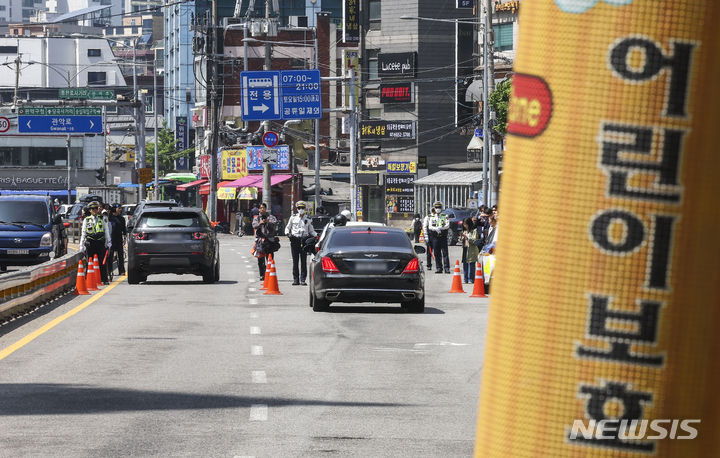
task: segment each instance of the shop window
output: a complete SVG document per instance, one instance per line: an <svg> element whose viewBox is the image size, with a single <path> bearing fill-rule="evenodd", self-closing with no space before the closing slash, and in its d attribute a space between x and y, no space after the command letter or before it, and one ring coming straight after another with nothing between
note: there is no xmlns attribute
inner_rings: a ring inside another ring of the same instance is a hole
<svg viewBox="0 0 720 458"><path fill-rule="evenodd" d="M495 41L494 46L495 50L500 51L507 51L513 49L513 23L508 23L506 24L499 24L493 26L494 36Z"/></svg>

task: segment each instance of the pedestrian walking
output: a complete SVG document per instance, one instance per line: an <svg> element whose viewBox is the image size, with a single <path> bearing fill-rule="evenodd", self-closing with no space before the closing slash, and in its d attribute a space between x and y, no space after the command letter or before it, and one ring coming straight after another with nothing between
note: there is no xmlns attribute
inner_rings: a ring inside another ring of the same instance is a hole
<svg viewBox="0 0 720 458"><path fill-rule="evenodd" d="M412 224L412 228L414 236L414 240L416 244L420 242L420 235L422 231L423 222L422 221L420 214L415 213L413 221Z"/></svg>
<svg viewBox="0 0 720 458"><path fill-rule="evenodd" d="M475 275L476 263L478 259L479 252L482 245L482 240L478 235L478 231L471 218L465 218L463 221L463 230L459 238L463 241L463 275L465 283L473 283Z"/></svg>
<svg viewBox="0 0 720 458"><path fill-rule="evenodd" d="M432 206L429 213L424 217L423 222L423 230L426 246L426 262L428 270L432 270L433 246L433 235L429 231L429 223L430 219L434 213L434 209Z"/></svg>
<svg viewBox="0 0 720 458"><path fill-rule="evenodd" d="M88 259L97 255L101 264L105 258L106 250L112 247L111 237L109 225L99 213L100 206L98 202L92 202L87 206L91 216L86 217L83 221L80 243L80 247L87 253ZM107 269L101 266L101 279L104 285L108 283Z"/></svg>
<svg viewBox="0 0 720 458"><path fill-rule="evenodd" d="M299 201L296 205L296 213L290 217L284 231L285 235L289 237L293 266L292 275L293 273L293 281L292 285L307 285L306 281L307 273L307 254L304 248L305 240L309 237L316 237L317 234L311 223L310 219L305 215L306 207L305 202Z"/></svg>
<svg viewBox="0 0 720 458"><path fill-rule="evenodd" d="M436 201L433 206L434 208L434 213L430 219L428 228L433 240L433 250L435 255L436 269L435 273L442 273L444 268L445 273L450 273L448 250L448 233L450 224L446 214L442 214L442 202Z"/></svg>
<svg viewBox="0 0 720 458"><path fill-rule="evenodd" d="M263 282L266 268L266 257L269 253L265 251L267 247L262 244L266 239L277 236L277 219L272 215L268 213L266 204L262 203L258 210L258 214L253 218L252 225L256 237L253 254L257 259L260 280Z"/></svg>
<svg viewBox="0 0 720 458"><path fill-rule="evenodd" d="M115 259L117 259L118 269L118 275L125 275L124 244L124 240L127 234L127 230L125 220L121 214L122 208L120 204L114 204L111 209L111 213L109 219L111 238L111 248L109 248L108 261L107 259L108 269L112 270L112 266Z"/></svg>

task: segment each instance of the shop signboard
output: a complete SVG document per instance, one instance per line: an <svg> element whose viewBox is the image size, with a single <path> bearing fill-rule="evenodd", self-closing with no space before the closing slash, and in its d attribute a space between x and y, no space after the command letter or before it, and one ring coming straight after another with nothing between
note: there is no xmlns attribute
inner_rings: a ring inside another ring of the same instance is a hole
<svg viewBox="0 0 720 458"><path fill-rule="evenodd" d="M370 120L360 122L360 136L361 140L395 139L415 139L416 135L416 122L413 120L396 120L392 121L378 120Z"/></svg>
<svg viewBox="0 0 720 458"><path fill-rule="evenodd" d="M388 161L386 164L386 172L389 174L416 174L416 163L413 161Z"/></svg>
<svg viewBox="0 0 720 458"><path fill-rule="evenodd" d="M416 76L417 68L417 52L407 52L403 53L378 53L378 76L381 78L388 78L405 77L412 78Z"/></svg>
<svg viewBox="0 0 720 458"><path fill-rule="evenodd" d="M251 171L263 171L263 146L249 146L246 148L247 154L247 168ZM278 145L275 149L277 152L277 162L270 165L272 170L285 171L290 170L290 153L288 145Z"/></svg>
<svg viewBox="0 0 720 458"><path fill-rule="evenodd" d="M221 168L221 179L226 180L232 180L244 177L248 174L247 158L245 149L229 149L222 151Z"/></svg>
<svg viewBox="0 0 720 458"><path fill-rule="evenodd" d="M385 185L386 207L388 213L414 213L414 185L415 177L414 173L402 173L404 174L387 175L385 178ZM414 169L414 162L408 163L413 165ZM399 164L408 164L400 162ZM405 169L405 166L400 167Z"/></svg>

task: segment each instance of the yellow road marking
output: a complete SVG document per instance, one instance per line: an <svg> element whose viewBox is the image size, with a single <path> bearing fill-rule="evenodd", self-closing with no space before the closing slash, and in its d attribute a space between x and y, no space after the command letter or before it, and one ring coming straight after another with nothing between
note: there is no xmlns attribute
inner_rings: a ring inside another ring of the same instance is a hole
<svg viewBox="0 0 720 458"><path fill-rule="evenodd" d="M4 349L0 350L0 360L5 358L62 322L71 317L92 304L120 283L125 280L126 275L123 275L98 293L89 298L81 304L62 315L58 317Z"/></svg>

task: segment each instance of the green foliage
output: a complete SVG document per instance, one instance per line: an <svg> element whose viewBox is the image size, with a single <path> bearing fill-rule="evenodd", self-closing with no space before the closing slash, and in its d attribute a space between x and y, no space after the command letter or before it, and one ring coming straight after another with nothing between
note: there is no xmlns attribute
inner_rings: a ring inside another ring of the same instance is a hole
<svg viewBox="0 0 720 458"><path fill-rule="evenodd" d="M493 129L500 134L505 135L507 127L507 121L508 107L511 93L512 79L508 78L496 86L496 90L490 95L490 104L496 115L496 122Z"/></svg>
<svg viewBox="0 0 720 458"><path fill-rule="evenodd" d="M176 151L177 141L174 132L167 128L167 123L163 120L163 127L158 130L159 158L158 156L159 170L161 176L174 171L175 160L181 157L188 157L190 153L194 153L194 147L181 151ZM149 164L154 162L155 143L148 143L146 146L146 157Z"/></svg>

